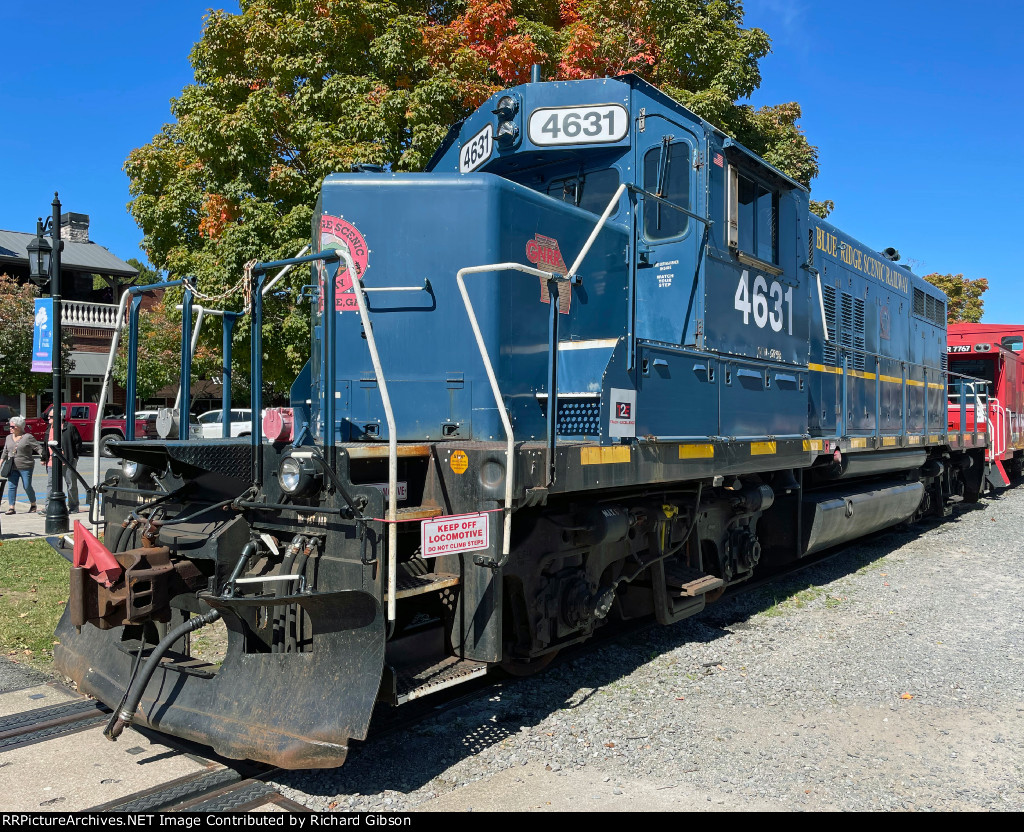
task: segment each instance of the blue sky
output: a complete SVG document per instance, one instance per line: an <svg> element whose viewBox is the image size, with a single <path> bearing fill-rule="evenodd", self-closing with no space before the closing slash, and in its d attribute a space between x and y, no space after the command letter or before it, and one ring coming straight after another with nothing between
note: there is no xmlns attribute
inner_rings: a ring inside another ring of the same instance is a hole
<svg viewBox="0 0 1024 832"><path fill-rule="evenodd" d="M812 196L837 203L830 221L874 249L895 246L918 274L950 273L989 279L984 320L993 323L1024 323L1024 286L1014 246L1024 222L1024 52L1019 39L1024 27L1024 3L998 0L979 6L946 0L861 0L856 3L816 0L745 0L745 25L763 28L773 39L773 53L761 61L762 85L751 101L756 105L796 100L803 106L802 126L811 143L819 146L821 174L812 184Z"/></svg>
<svg viewBox="0 0 1024 832"><path fill-rule="evenodd" d="M989 278L985 321L1024 323L1024 280L1018 274L1014 244L1024 223L1024 106L1024 51L1018 42L1024 27L1024 3L996 0L981 7L941 0L835 2L823 0L746 0L746 25L762 27L773 38L773 53L761 62L763 84L752 100L757 105L796 100L803 106L802 124L811 142L819 147L822 174L813 184L814 197L836 201L831 221L872 248L896 246L919 274L934 271ZM138 256L141 234L125 209L129 196L122 164L130 150L150 140L169 117L169 101L192 77L187 54L200 33L209 0L161 2L110 0L98 4L53 0L44 6L22 0L6 0L0 4L0 28L7 33L0 75L0 229L32 231L36 215L48 213L53 190L60 189L64 209L91 215L91 236L122 258Z"/></svg>

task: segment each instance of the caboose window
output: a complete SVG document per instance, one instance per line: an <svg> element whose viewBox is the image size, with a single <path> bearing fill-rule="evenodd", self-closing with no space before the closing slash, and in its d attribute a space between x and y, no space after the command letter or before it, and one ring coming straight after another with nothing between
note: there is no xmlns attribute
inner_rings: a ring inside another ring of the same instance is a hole
<svg viewBox="0 0 1024 832"><path fill-rule="evenodd" d="M731 171L730 246L742 253L768 264L778 264L778 230L779 194L759 181L738 171L734 166Z"/></svg>
<svg viewBox="0 0 1024 832"><path fill-rule="evenodd" d="M683 141L652 148L645 154L643 164L643 189L683 208L689 208L690 146ZM689 219L686 214L652 200L645 200L643 215L644 237L650 241L662 241L682 236L687 231Z"/></svg>

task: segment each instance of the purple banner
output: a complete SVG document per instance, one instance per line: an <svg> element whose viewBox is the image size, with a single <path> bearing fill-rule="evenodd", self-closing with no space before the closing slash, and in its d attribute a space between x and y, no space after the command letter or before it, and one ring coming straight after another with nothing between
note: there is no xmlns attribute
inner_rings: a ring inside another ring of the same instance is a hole
<svg viewBox="0 0 1024 832"><path fill-rule="evenodd" d="M42 372L49 373L53 371L54 322L53 317L53 298L40 298L35 300L34 336L33 341L32 363L31 372Z"/></svg>

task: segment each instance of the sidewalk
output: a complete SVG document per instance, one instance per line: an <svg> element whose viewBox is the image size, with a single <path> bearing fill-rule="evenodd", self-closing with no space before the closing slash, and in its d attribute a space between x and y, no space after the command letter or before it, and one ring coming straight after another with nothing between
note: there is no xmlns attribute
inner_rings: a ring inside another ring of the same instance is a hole
<svg viewBox="0 0 1024 832"><path fill-rule="evenodd" d="M0 514L0 540L4 541L13 540L22 540L45 537L45 516L27 511L28 504L20 501L16 504L17 514L11 516L3 514L7 509L6 496ZM89 513L84 507L79 513L69 513L69 532L73 531L75 519L88 526ZM41 496L39 505L40 509L45 509L45 498ZM81 505L85 506L84 497Z"/></svg>
<svg viewBox="0 0 1024 832"><path fill-rule="evenodd" d="M29 503L23 489L19 486L15 506L16 514L9 516L4 514L10 507L7 500L7 484L3 481L2 500L0 504L0 539L27 539L45 536L45 516L29 512ZM49 490L46 472L42 465L36 464L33 474L32 483L37 495L37 508L45 511ZM79 519L84 525L88 523L88 509L84 490L79 486L79 495L81 511L77 514L69 514L69 531L73 529L74 521ZM83 456L79 463L80 471L87 481L91 482L93 468L91 456ZM112 464L112 460L101 460L101 472Z"/></svg>

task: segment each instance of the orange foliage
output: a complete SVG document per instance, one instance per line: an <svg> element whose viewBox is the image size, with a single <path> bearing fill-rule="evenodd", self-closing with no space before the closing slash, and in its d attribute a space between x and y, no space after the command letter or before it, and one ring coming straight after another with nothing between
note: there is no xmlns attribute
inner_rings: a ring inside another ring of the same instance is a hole
<svg viewBox="0 0 1024 832"><path fill-rule="evenodd" d="M468 0L465 13L446 26L432 25L424 30L424 41L433 64L449 67L458 50L468 48L496 73L504 84L515 84L528 74L531 64L542 61L546 56L536 45L530 35L517 33L518 22L512 15L512 0Z"/></svg>
<svg viewBox="0 0 1024 832"><path fill-rule="evenodd" d="M210 239L220 238L226 225L237 219L237 207L225 197L217 194L208 194L201 209L201 217L198 229L199 234Z"/></svg>

